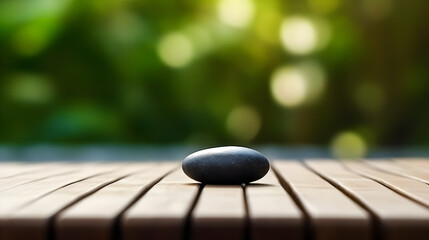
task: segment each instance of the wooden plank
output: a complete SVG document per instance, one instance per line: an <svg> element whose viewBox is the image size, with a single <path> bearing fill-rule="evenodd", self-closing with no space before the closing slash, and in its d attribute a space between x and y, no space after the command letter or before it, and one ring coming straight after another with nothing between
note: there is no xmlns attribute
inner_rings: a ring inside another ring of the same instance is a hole
<svg viewBox="0 0 429 240"><path fill-rule="evenodd" d="M56 176L32 182L12 188L8 189L4 191L0 192L0 216L4 216L9 214L15 211L26 204L27 204L67 185L75 182L80 181L89 177L97 175L106 171L100 166L88 165L76 172L65 175Z"/></svg>
<svg viewBox="0 0 429 240"><path fill-rule="evenodd" d="M31 167L32 165L20 163L21 162L0 162L0 179L7 178L13 176L18 175L27 171L31 170Z"/></svg>
<svg viewBox="0 0 429 240"><path fill-rule="evenodd" d="M403 159L405 158L401 158L399 159L393 159L395 162L400 164L409 168L417 169L422 171L429 172L429 159L425 158L409 158Z"/></svg>
<svg viewBox="0 0 429 240"><path fill-rule="evenodd" d="M176 161L173 163L166 163L160 164L140 174L129 176L111 184L101 189L95 193L72 206L59 214L55 221L55 229L56 239L60 240L71 239L89 239L93 240L104 239L111 239L113 234L118 234L115 229L119 217L129 206L157 182L166 174L178 165Z"/></svg>
<svg viewBox="0 0 429 240"><path fill-rule="evenodd" d="M372 179L409 198L414 200L427 207L429 207L429 185L419 181L412 179L381 171L375 169L360 161L344 161L343 164L353 171L357 173Z"/></svg>
<svg viewBox="0 0 429 240"><path fill-rule="evenodd" d="M186 176L181 169L178 169L167 176L152 188L128 210L124 214L121 220L122 234L122 239L127 240L134 240L143 239L147 240L168 239L173 240L175 239L180 240L184 238L186 221L191 209L198 195L200 184Z"/></svg>
<svg viewBox="0 0 429 240"><path fill-rule="evenodd" d="M31 171L11 177L0 179L0 192L9 189L22 185L41 180L53 177L61 176L69 174L76 173L79 171L91 169L95 170L112 171L127 165L128 164L133 164L135 163L124 162L116 163L100 162L78 163L54 162L49 163L41 163L29 164L33 167L26 166L27 170L31 169ZM25 166L27 164L20 164Z"/></svg>
<svg viewBox="0 0 429 240"><path fill-rule="evenodd" d="M131 164L127 167L120 166L116 166L118 169L114 172L110 172L92 177L82 181L61 188L39 199L24 207L13 212L6 216L0 216L0 229L3 229L0 239L5 240L24 240L28 239L37 240L49 239L50 224L55 215L65 208L94 192L111 183L127 175L144 170L154 165L145 163L143 164ZM104 164L99 168L116 167L111 164L108 165Z"/></svg>
<svg viewBox="0 0 429 240"><path fill-rule="evenodd" d="M389 160L369 160L365 162L383 171L391 172L392 173L403 176L421 181L427 184L429 184L429 174L428 172L413 168L408 168Z"/></svg>
<svg viewBox="0 0 429 240"><path fill-rule="evenodd" d="M304 235L304 219L303 215L290 196L281 186L271 169L265 177L251 184L246 185L245 192L248 206L250 229L249 237L253 240L264 240L285 239L294 240L303 239Z"/></svg>
<svg viewBox="0 0 429 240"><path fill-rule="evenodd" d="M246 223L246 213L243 188L239 185L222 186L214 185L206 185L203 189L195 208L191 215L190 239L195 240L229 240L244 239Z"/></svg>
<svg viewBox="0 0 429 240"><path fill-rule="evenodd" d="M344 239L346 235L348 239L362 240L371 238L371 225L369 215L366 211L361 208L345 195L323 179L308 169L299 162L295 161L275 161L273 166L281 177L282 184L291 191L301 205L306 214L309 221L309 232L307 232L313 239L320 240L329 240Z"/></svg>
<svg viewBox="0 0 429 240"><path fill-rule="evenodd" d="M21 174L13 174L9 177L0 179L0 192L9 189L25 184L45 179L52 177L64 175L73 173L79 171L79 165L73 164L42 164L41 166L33 165L32 167L26 166L26 171L21 172Z"/></svg>
<svg viewBox="0 0 429 240"><path fill-rule="evenodd" d="M387 188L380 184L372 180L354 173L344 168L342 164L334 160L307 160L306 163L309 166L362 205L372 212L378 224L377 233L377 237L381 237L388 240L419 239L426 239L429 234L429 210Z"/></svg>

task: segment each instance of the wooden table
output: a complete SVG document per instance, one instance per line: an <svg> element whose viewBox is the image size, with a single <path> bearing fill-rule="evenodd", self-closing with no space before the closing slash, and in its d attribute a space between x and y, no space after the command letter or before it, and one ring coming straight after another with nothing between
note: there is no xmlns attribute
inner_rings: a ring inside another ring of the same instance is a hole
<svg viewBox="0 0 429 240"><path fill-rule="evenodd" d="M401 159L358 161L339 161L327 159L302 160L273 160L271 171L262 179L249 185L232 185L228 186L202 185L185 176L180 167L180 162L145 162L75 163L58 162L44 163L22 163L6 162L0 163L0 240L25 239L73 240L124 239L128 240L147 239L168 239L217 240L240 239L262 240L277 239L303 240L318 239L322 240L375 239L398 240L429 239L429 159Z"/></svg>

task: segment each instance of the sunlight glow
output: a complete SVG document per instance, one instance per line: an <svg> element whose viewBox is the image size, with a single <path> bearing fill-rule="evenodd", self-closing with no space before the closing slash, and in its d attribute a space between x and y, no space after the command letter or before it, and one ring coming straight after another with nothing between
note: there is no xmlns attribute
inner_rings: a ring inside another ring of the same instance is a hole
<svg viewBox="0 0 429 240"><path fill-rule="evenodd" d="M294 65L287 65L275 70L271 78L271 93L275 101L285 107L294 107L317 100L324 92L326 84L326 75L324 70L317 61L306 60L308 61L303 61Z"/></svg>
<svg viewBox="0 0 429 240"><path fill-rule="evenodd" d="M174 68L178 68L183 67L189 63L192 59L194 54L194 50L191 42L189 38L185 35L181 33L171 33L162 38L158 46L158 53L162 61L167 65Z"/></svg>
<svg viewBox="0 0 429 240"><path fill-rule="evenodd" d="M282 23L280 30L280 35L281 41L285 49L289 52L293 54L302 55L307 54L311 52L316 48L319 38L318 33L316 27L312 21L305 17L299 16L295 16L284 19Z"/></svg>
<svg viewBox="0 0 429 240"><path fill-rule="evenodd" d="M335 136L332 142L331 147L333 154L336 158L343 159L356 159L364 157L367 152L367 145L362 137L358 134L354 132L348 131L346 132L342 132Z"/></svg>
<svg viewBox="0 0 429 240"><path fill-rule="evenodd" d="M316 100L324 93L326 84L326 74L324 69L319 63L315 61L307 60L297 64L297 66L305 77L308 89L306 99L306 101L311 102Z"/></svg>
<svg viewBox="0 0 429 240"><path fill-rule="evenodd" d="M218 3L218 15L220 20L224 23L230 26L235 27L242 28L248 26L252 19L254 14L254 3L250 0L220 0Z"/></svg>
<svg viewBox="0 0 429 240"><path fill-rule="evenodd" d="M275 100L280 104L286 107L293 107L299 105L304 102L306 97L308 88L306 82L305 77L302 72L298 69L294 67L283 67L274 72L271 81L271 92Z"/></svg>

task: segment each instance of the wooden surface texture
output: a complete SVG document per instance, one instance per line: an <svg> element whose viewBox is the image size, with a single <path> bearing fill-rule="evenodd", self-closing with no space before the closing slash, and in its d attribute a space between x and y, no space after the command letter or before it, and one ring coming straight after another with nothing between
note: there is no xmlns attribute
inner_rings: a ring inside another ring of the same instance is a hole
<svg viewBox="0 0 429 240"><path fill-rule="evenodd" d="M341 161L330 159L307 159L303 160L275 159L271 162L271 169L265 177L252 183L243 185L205 185L188 178L181 169L179 161L73 163L63 162L30 163L14 162L0 162L0 240L87 240L153 240L157 239L224 240L273 240L277 239L304 240L378 240L429 240L429 159L407 158L351 161Z"/></svg>

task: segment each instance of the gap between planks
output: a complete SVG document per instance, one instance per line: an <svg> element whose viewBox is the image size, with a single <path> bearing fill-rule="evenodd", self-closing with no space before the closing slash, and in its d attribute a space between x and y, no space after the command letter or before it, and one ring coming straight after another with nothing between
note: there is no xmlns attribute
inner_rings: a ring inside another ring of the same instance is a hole
<svg viewBox="0 0 429 240"><path fill-rule="evenodd" d="M306 239L329 240L343 240L345 235L349 239L363 240L364 239L371 239L371 221L368 213L340 191L316 174L308 169L299 161L282 161L278 160L274 162L274 168L282 183L294 198L297 203L305 214L306 218Z"/></svg>
<svg viewBox="0 0 429 240"><path fill-rule="evenodd" d="M161 233L193 239L207 239L214 236L223 237L224 233L215 230L231 229L231 236L248 237L252 239L270 239L273 233L272 239L287 234L293 239L299 239L304 237L304 228L305 222L311 222L312 238L317 239L342 239L341 228L352 237L356 237L356 227L362 230L359 236L369 237L370 225L370 219L367 211L355 204L356 213L361 212L347 220L344 215L338 217L328 214L322 215L319 209L331 211L330 207L320 205L317 209L317 204L326 204L323 194L317 193L308 195L312 189L329 189L341 198L347 199L354 204L355 203L341 192L345 193L378 218L377 213L347 190L342 187L332 179L310 165L311 171L299 162L282 162L274 162L274 167L282 183L270 172L266 177L254 183L245 186L245 192L241 186L208 186L201 191L202 187L188 178L179 170L175 171L164 178L155 179L144 190L134 191L134 195L127 197L127 202L123 199L120 210L105 208L115 213L113 217L107 216L111 221L102 218L97 224L91 220L100 220L96 215L83 217L82 221L89 220L94 228L105 228L94 235L79 227L74 228L81 239L109 239L114 231L115 238L132 239L137 239L142 233L148 236L148 230L154 237ZM81 202L98 202L91 199L107 188L115 192L111 185L117 184L122 178L117 181L109 182L98 190L96 183L87 196L80 192L82 198L64 201L65 209L59 208L53 211L55 228L64 227L61 223L65 219L79 225L79 208L97 207L98 206ZM78 182L57 188L52 187L62 185L58 182L51 185L51 190L46 192L42 195L32 195L30 202L21 206L20 211L12 211L11 219L20 219L27 210L32 208L36 211L37 203L45 201L54 193L65 191L97 177L90 176ZM17 187L22 190L24 185L37 186L37 182L54 182L46 179L38 179ZM316 179L317 185L310 184L306 185L300 174ZM167 207L157 204L158 199L162 199L162 193L171 193L165 200ZM186 203L177 210L172 210L174 204L174 200ZM207 208L211 205L217 206L221 211L214 212ZM329 230L333 223L339 224L340 228L333 231ZM376 180L372 171L370 175L360 178ZM316 208L309 199L311 195L315 198ZM276 166L284 164L288 165L288 169L282 169ZM234 205L238 210L230 210L228 204ZM208 226L213 235L204 232ZM54 236L58 239L73 239L71 238L61 238L61 234ZM397 226L402 227L404 223L399 221ZM389 225L384 229L389 234ZM162 231L164 226L171 231ZM386 234L386 239L395 239ZM354 174L343 167L348 174ZM224 229L224 223L231 223ZM212 203L217 197L220 201ZM57 233L61 233L61 229L56 229ZM402 185L403 191L408 190ZM408 239L413 239L412 233ZM295 203L300 204L301 210ZM392 179L399 179L397 175ZM413 197L417 196L415 191ZM380 171L371 167L375 171ZM350 165L346 166L352 169ZM14 192L10 190L5 192ZM289 191L290 195L285 190Z"/></svg>
<svg viewBox="0 0 429 240"><path fill-rule="evenodd" d="M348 170L339 161L331 160L322 160L306 160L305 162L310 168L328 181L353 199L370 212L376 221L376 237L391 240L407 239L426 240L429 233L429 210L422 206L400 195L388 188L366 177L364 177Z"/></svg>
<svg viewBox="0 0 429 240"><path fill-rule="evenodd" d="M414 179L399 175L394 174L389 172L381 171L362 161L344 161L343 163L347 168L356 173L371 179L402 195L407 198L416 202L428 208L429 208L429 186L423 182Z"/></svg>
<svg viewBox="0 0 429 240"><path fill-rule="evenodd" d="M52 238L52 225L54 217L65 209L102 188L126 176L148 169L152 164L135 164L131 163L128 167L122 164L104 164L96 169L110 170L105 173L93 176L74 183L62 187L42 197L37 199L23 207L7 215L0 217L0 225L3 229L2 234L2 240L15 239L30 239L40 240ZM111 172L112 168L116 171Z"/></svg>
<svg viewBox="0 0 429 240"><path fill-rule="evenodd" d="M119 221L123 213L137 201L152 187L173 169L177 167L177 162L172 163L161 163L148 171L126 177L106 186L93 194L89 197L82 200L73 205L58 215L55 221L55 236L57 240L78 239L95 239L93 240L109 239L116 238L120 235L120 228Z"/></svg>

